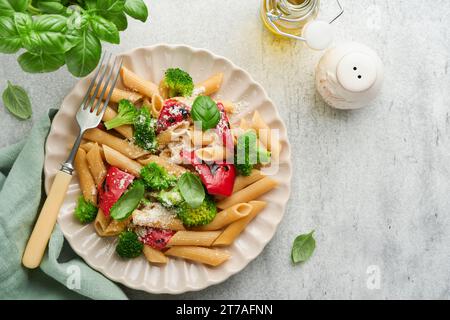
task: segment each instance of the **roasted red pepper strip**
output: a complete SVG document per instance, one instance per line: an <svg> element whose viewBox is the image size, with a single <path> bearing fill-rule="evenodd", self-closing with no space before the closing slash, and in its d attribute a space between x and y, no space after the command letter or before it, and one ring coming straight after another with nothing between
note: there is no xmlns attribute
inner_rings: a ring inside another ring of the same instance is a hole
<svg viewBox="0 0 450 320"><path fill-rule="evenodd" d="M140 241L145 244L148 245L157 250L161 250L165 248L170 240L176 232L177 231L163 229L151 228L149 227L145 236L144 237L140 237Z"/></svg>
<svg viewBox="0 0 450 320"><path fill-rule="evenodd" d="M166 130L170 127L188 119L190 112L190 107L187 105L179 101L172 99L170 99L165 101L162 109L159 116L157 124L157 133L159 133Z"/></svg>
<svg viewBox="0 0 450 320"><path fill-rule="evenodd" d="M208 164L202 163L195 157L194 152L189 152L183 151L182 154L183 159L194 166L194 167L199 174L201 180L203 184L206 188L209 194L214 195L231 196L233 190L236 174L236 170L234 164L220 163L216 163Z"/></svg>
<svg viewBox="0 0 450 320"><path fill-rule="evenodd" d="M99 206L102 210L105 216L109 216L111 207L116 203L123 193L127 190L128 186L132 183L135 177L115 167L111 166L108 170L106 178L103 186L99 186Z"/></svg>

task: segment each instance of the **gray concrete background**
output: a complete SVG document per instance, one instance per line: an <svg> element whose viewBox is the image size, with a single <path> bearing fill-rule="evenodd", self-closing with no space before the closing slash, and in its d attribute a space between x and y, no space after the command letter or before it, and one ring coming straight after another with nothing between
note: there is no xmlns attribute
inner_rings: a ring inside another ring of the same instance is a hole
<svg viewBox="0 0 450 320"><path fill-rule="evenodd" d="M336 24L337 39L362 41L379 52L386 66L386 81L380 98L362 111L340 112L327 107L314 90L314 68L321 54L306 49L299 43L274 37L262 27L258 15L260 0L190 0L149 0L150 22L145 24L132 20L119 45L111 48L114 53L140 46L161 43L180 43L209 49L230 59L248 71L265 87L276 104L287 126L293 149L294 176L292 197L283 221L274 238L261 255L244 270L224 283L199 292L186 294L178 297L200 299L217 298L256 299L333 299L340 298L365 299L450 298L450 113L450 76L449 72L450 38L450 2L445 0L428 1L414 0L342 0L347 12ZM34 113L32 121L19 122L0 107L0 148L25 137L34 122L49 108L58 106L77 80L64 69L51 74L32 75L22 72L12 56L0 55L0 91L10 80L25 87L31 96ZM317 250L309 263L299 266L292 266L289 259L291 244L296 235L316 229ZM337 8L333 1L322 1L323 16L331 16ZM380 276L379 290L367 285L372 269ZM131 298L168 298L134 291L126 290Z"/></svg>

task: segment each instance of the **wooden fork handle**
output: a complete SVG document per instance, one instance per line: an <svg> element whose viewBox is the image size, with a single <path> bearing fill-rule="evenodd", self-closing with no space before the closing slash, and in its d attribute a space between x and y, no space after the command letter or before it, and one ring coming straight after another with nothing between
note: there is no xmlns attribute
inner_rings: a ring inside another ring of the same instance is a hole
<svg viewBox="0 0 450 320"><path fill-rule="evenodd" d="M60 170L56 176L53 183L47 198L37 220L32 233L28 241L22 260L22 264L29 269L33 269L39 266L56 222L59 211L64 199L70 182L73 176Z"/></svg>

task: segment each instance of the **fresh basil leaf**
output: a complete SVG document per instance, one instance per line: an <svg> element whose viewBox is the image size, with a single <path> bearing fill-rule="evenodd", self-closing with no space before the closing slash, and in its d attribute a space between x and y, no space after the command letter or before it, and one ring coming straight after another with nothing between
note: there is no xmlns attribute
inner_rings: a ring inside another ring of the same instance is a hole
<svg viewBox="0 0 450 320"><path fill-rule="evenodd" d="M29 52L26 52L18 57L18 61L22 69L27 72L32 73L39 73L50 72L58 70L65 63L65 59L63 54L55 54L41 53L43 52L37 54Z"/></svg>
<svg viewBox="0 0 450 320"><path fill-rule="evenodd" d="M14 17L15 21L16 27L21 37L22 45L31 52L35 53L39 53L43 52L48 53L63 53L65 50L65 34L67 26L67 18L60 15L42 15L35 17L34 22L28 14L16 13Z"/></svg>
<svg viewBox="0 0 450 320"><path fill-rule="evenodd" d="M9 17L13 16L15 12L25 12L27 9L29 4L29 0L0 0L0 16L7 16Z"/></svg>
<svg viewBox="0 0 450 320"><path fill-rule="evenodd" d="M32 114L31 103L29 98L26 92L22 87L11 84L8 80L8 85L3 93L2 98L4 106L14 115L19 118L24 120L30 118Z"/></svg>
<svg viewBox="0 0 450 320"><path fill-rule="evenodd" d="M19 34L16 28L14 21L12 17L6 17L0 16L0 52L8 54L17 52L21 47L21 39Z"/></svg>
<svg viewBox="0 0 450 320"><path fill-rule="evenodd" d="M94 15L90 17L90 24L92 29L95 33L99 39L112 43L116 44L120 44L120 39L118 29L114 23L102 17L103 16Z"/></svg>
<svg viewBox="0 0 450 320"><path fill-rule="evenodd" d="M202 205L203 201L205 198L205 191L201 181L199 177L191 173L184 173L180 178L177 184L181 194L185 201L193 208L197 208Z"/></svg>
<svg viewBox="0 0 450 320"><path fill-rule="evenodd" d="M79 77L83 77L87 75L94 70L99 62L101 55L101 44L98 38L87 30L84 30L81 35L81 41L77 44L65 54L66 63L69 71L75 76Z"/></svg>
<svg viewBox="0 0 450 320"><path fill-rule="evenodd" d="M132 213L138 206L140 202L144 196L145 190L144 185L141 181L137 180L132 185L127 192L122 195L119 199L113 206L110 211L110 216L115 220L120 220L118 221L124 220L129 217Z"/></svg>
<svg viewBox="0 0 450 320"><path fill-rule="evenodd" d="M191 114L192 118L195 122L201 122L203 130L211 129L216 127L219 122L221 117L220 112L216 104L210 97L206 96L198 96L195 100L192 106Z"/></svg>
<svg viewBox="0 0 450 320"><path fill-rule="evenodd" d="M294 264L297 264L301 262L306 262L312 255L315 249L316 242L313 237L314 231L311 232L311 233L298 236L294 241L291 254L291 257Z"/></svg>
<svg viewBox="0 0 450 320"><path fill-rule="evenodd" d="M118 31L122 31L126 29L127 29L128 25L127 16L122 12L115 14L105 13L101 13L102 16L115 24L118 30Z"/></svg>
<svg viewBox="0 0 450 320"><path fill-rule="evenodd" d="M110 13L115 14L123 12L125 4L125 0L97 0L96 7L97 10Z"/></svg>
<svg viewBox="0 0 450 320"><path fill-rule="evenodd" d="M143 0L126 0L125 3L124 9L125 13L132 17L141 21L144 22L146 21L148 16L148 12L147 7Z"/></svg>
<svg viewBox="0 0 450 320"><path fill-rule="evenodd" d="M59 14L65 12L66 8L64 5L57 1L39 1L37 4L37 8L43 12L46 13L55 14Z"/></svg>

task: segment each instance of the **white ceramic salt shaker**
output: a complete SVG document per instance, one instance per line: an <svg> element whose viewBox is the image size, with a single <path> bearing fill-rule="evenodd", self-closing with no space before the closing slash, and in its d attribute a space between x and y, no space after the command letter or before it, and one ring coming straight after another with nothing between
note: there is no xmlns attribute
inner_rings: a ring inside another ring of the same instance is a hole
<svg viewBox="0 0 450 320"><path fill-rule="evenodd" d="M335 108L347 110L358 109L364 107L377 96L381 88L384 76L384 68L381 60L375 51L365 45L354 42L342 44L334 48L328 50L321 59L316 69L316 85L317 89L327 104Z"/></svg>

